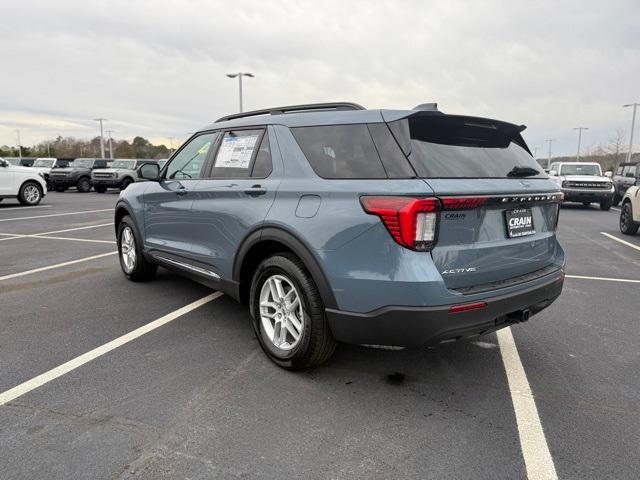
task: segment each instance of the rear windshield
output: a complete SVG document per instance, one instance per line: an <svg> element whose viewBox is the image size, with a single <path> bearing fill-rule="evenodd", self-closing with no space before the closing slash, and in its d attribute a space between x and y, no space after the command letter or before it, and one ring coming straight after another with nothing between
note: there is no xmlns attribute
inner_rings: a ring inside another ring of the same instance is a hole
<svg viewBox="0 0 640 480"><path fill-rule="evenodd" d="M580 175L601 176L601 171L599 165L579 164L565 164L561 166L560 175Z"/></svg>
<svg viewBox="0 0 640 480"><path fill-rule="evenodd" d="M475 119L468 117L417 114L389 125L403 147L412 165L420 177L433 178L548 178L541 167L526 149L526 145L520 134L519 128L513 125L484 119Z"/></svg>

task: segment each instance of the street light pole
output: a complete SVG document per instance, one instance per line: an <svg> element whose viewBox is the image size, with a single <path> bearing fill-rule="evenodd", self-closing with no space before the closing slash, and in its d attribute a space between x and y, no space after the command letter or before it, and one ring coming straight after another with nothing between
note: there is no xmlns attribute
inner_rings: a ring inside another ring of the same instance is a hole
<svg viewBox="0 0 640 480"><path fill-rule="evenodd" d="M226 74L227 77L232 78L236 78L237 76L239 83L239 112L242 113L243 111L243 100L242 77L244 76L253 78L255 76L251 73L245 72L239 72L237 73Z"/></svg>
<svg viewBox="0 0 640 480"><path fill-rule="evenodd" d="M169 137L168 137L170 141L170 157L173 153L173 139L174 141L175 137L171 136Z"/></svg>
<svg viewBox="0 0 640 480"><path fill-rule="evenodd" d="M581 139L582 133L583 130L587 130L590 128L586 127L575 127L574 130L578 130L578 144L577 149L576 162L578 162L580 158Z"/></svg>
<svg viewBox="0 0 640 480"><path fill-rule="evenodd" d="M633 141L635 125L636 112L638 104L640 103L631 103L633 104L628 104L624 105L625 109L627 107L633 107L632 122L631 126L630 139L629 149L627 157L627 162L630 162L631 160L633 145Z"/></svg>
<svg viewBox="0 0 640 480"><path fill-rule="evenodd" d="M548 142L549 146L548 151L548 161L547 168L551 167L550 166L551 158L552 147L552 143L556 140L554 139L547 139L546 142Z"/></svg>
<svg viewBox="0 0 640 480"><path fill-rule="evenodd" d="M22 160L21 145L20 133L20 129L16 129L17 135L17 141L18 147L19 159Z"/></svg>
<svg viewBox="0 0 640 480"><path fill-rule="evenodd" d="M112 140L112 136L110 135L114 132L111 130L107 130L108 135L109 153L109 157L112 161L114 159L113 155Z"/></svg>
<svg viewBox="0 0 640 480"><path fill-rule="evenodd" d="M104 118L96 118L98 119L94 119L94 121L98 121L100 124L100 138L101 154L101 158L105 159L105 148L103 130L103 121L104 121L108 120Z"/></svg>

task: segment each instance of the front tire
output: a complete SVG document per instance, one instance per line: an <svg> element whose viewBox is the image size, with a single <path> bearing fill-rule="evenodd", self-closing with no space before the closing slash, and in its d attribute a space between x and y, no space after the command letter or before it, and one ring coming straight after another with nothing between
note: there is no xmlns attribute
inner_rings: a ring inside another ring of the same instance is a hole
<svg viewBox="0 0 640 480"><path fill-rule="evenodd" d="M83 177L78 180L77 186L77 190L80 192L85 193L89 192L91 188L91 184L89 179L87 177Z"/></svg>
<svg viewBox="0 0 640 480"><path fill-rule="evenodd" d="M640 226L640 222L633 222L633 214L632 210L631 203L627 201L622 206L620 217L620 230L623 234L632 235L636 234Z"/></svg>
<svg viewBox="0 0 640 480"><path fill-rule="evenodd" d="M142 249L142 241L138 233L136 226L130 216L124 216L118 227L117 241L120 264L123 272L128 279L132 281L147 281L153 278L157 271L157 265L150 262L145 258Z"/></svg>
<svg viewBox="0 0 640 480"><path fill-rule="evenodd" d="M105 193L107 189L108 188L102 185L96 185L95 184L94 189L97 193Z"/></svg>
<svg viewBox="0 0 640 480"><path fill-rule="evenodd" d="M34 206L39 204L42 199L43 193L42 189L38 183L31 181L26 181L21 187L18 196L18 200L22 205L27 206Z"/></svg>
<svg viewBox="0 0 640 480"><path fill-rule="evenodd" d="M295 256L284 253L267 258L259 265L254 275L250 292L250 309L254 322L254 328L261 347L270 359L282 368L297 370L318 365L329 359L335 350L337 343L331 332L326 318L322 301L315 283L302 262Z"/></svg>
<svg viewBox="0 0 640 480"><path fill-rule="evenodd" d="M126 177L122 182L120 186L120 191L124 191L133 181L130 178Z"/></svg>
<svg viewBox="0 0 640 480"><path fill-rule="evenodd" d="M590 206L590 202L582 202L582 203L584 207L588 207Z"/></svg>
<svg viewBox="0 0 640 480"><path fill-rule="evenodd" d="M600 209L604 211L609 211L612 205L612 199L605 199L607 200L602 200L600 203Z"/></svg>

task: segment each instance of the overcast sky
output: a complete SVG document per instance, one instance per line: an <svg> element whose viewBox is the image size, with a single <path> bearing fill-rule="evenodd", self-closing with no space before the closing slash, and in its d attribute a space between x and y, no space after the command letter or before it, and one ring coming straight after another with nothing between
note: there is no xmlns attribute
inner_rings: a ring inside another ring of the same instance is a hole
<svg viewBox="0 0 640 480"><path fill-rule="evenodd" d="M141 135L158 142L173 136L182 141L194 130L238 108L237 82L224 76L231 71L250 71L256 78L245 79L245 110L277 105L342 100L355 101L369 108L410 108L420 103L436 101L444 112L493 117L529 126L524 136L540 157L546 155L546 138L555 138L554 154L575 154L577 139L576 126L588 126L582 141L585 146L606 142L619 129L630 130L631 111L621 105L640 100L640 0L523 1L507 0L451 1L375 1L314 1L60 0L54 1L2 0L0 40L0 144L16 145L16 128L20 128L24 146L59 135L89 138L99 133L95 117L106 117L116 139Z"/></svg>

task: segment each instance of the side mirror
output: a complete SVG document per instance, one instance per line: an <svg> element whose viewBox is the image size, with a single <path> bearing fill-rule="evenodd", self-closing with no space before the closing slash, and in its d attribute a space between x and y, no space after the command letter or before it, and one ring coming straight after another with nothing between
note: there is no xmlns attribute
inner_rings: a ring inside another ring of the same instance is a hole
<svg viewBox="0 0 640 480"><path fill-rule="evenodd" d="M549 173L550 176L557 176L557 171L553 170L550 170Z"/></svg>
<svg viewBox="0 0 640 480"><path fill-rule="evenodd" d="M0 167L4 167L5 168L9 166L9 164L6 160L2 159L0 159Z"/></svg>
<svg viewBox="0 0 640 480"><path fill-rule="evenodd" d="M612 178L612 175L613 177L612 171L606 171L604 174L605 177Z"/></svg>
<svg viewBox="0 0 640 480"><path fill-rule="evenodd" d="M160 179L159 177L160 169L159 165L154 163L145 163L138 168L138 174L139 178L152 181L159 181Z"/></svg>

